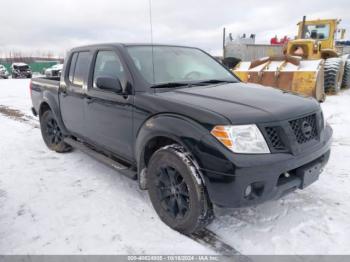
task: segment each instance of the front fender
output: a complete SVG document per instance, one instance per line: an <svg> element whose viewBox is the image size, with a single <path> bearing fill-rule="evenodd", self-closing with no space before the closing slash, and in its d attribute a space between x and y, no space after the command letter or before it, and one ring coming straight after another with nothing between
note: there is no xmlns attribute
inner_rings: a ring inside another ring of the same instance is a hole
<svg viewBox="0 0 350 262"><path fill-rule="evenodd" d="M210 198L215 201L217 188L235 179L226 175L235 173L235 167L232 161L232 153L226 148L210 134L209 130L193 120L180 115L168 114L163 114L154 116L146 121L139 130L136 140L135 147L135 156L137 160L138 170L138 176L140 188L147 189L147 176L145 158L145 150L146 146L153 138L160 137L167 137L184 147L186 151L190 153L192 157L199 169L199 174L208 191ZM213 188L213 183L219 185ZM215 174L208 171L215 170Z"/></svg>
<svg viewBox="0 0 350 262"><path fill-rule="evenodd" d="M138 170L141 171L146 166L144 159L145 148L149 141L157 137L165 137L173 140L184 147L186 150L192 154L194 158L200 166L200 159L197 159L195 152L197 151L198 144L200 143L202 137L210 133L209 131L201 125L193 120L186 117L180 115L170 114L159 114L161 115L156 115L150 118L142 125L137 134L135 146L135 155L137 160L138 166Z"/></svg>

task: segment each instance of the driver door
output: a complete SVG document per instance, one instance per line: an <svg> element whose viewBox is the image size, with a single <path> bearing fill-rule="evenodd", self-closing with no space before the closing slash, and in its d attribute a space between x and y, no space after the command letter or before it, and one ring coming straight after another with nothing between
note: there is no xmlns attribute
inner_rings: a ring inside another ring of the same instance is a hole
<svg viewBox="0 0 350 262"><path fill-rule="evenodd" d="M89 132L89 139L94 143L112 152L125 159L132 159L133 151L133 131L132 126L133 98L133 94L118 94L112 91L99 89L96 85L96 79L100 76L118 77L124 90L130 78L130 74L126 71L126 67L122 60L115 50L99 50L95 56L95 61L93 71L92 83L89 84L86 100L86 122Z"/></svg>

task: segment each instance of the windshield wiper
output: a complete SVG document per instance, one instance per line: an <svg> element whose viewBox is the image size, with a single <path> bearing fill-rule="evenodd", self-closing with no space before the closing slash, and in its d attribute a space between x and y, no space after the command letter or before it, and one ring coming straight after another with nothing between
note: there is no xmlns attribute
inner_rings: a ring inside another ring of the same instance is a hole
<svg viewBox="0 0 350 262"><path fill-rule="evenodd" d="M172 82L162 83L156 84L151 86L151 88L167 88L184 87L184 86L188 87L206 85L210 84L229 83L236 83L236 81L230 80L211 79L209 80L207 80L195 82Z"/></svg>
<svg viewBox="0 0 350 262"><path fill-rule="evenodd" d="M163 83L152 85L151 88L172 88L184 86L189 86L190 84L191 83L177 82L169 82L167 83Z"/></svg>
<svg viewBox="0 0 350 262"><path fill-rule="evenodd" d="M232 80L227 80L213 79L209 79L211 80L207 80L196 82L196 84L211 84L226 83L236 83L236 81Z"/></svg>

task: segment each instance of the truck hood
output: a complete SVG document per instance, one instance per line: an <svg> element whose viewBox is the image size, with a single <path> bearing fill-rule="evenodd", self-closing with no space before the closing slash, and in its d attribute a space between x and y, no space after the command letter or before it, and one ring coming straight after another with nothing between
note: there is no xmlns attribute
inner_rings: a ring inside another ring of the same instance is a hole
<svg viewBox="0 0 350 262"><path fill-rule="evenodd" d="M193 107L206 109L226 117L233 124L244 124L280 121L297 117L302 115L320 110L320 106L316 100L304 97L270 87L253 84L235 83L195 87L179 89L168 92L163 92L156 94L170 100L175 100L179 103L185 103Z"/></svg>

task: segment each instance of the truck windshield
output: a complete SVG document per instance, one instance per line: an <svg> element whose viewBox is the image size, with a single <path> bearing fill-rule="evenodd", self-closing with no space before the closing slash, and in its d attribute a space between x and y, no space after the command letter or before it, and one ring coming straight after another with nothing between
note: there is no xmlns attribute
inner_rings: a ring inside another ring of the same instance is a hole
<svg viewBox="0 0 350 262"><path fill-rule="evenodd" d="M147 82L154 85L165 83L184 82L188 82L192 83L209 80L220 80L234 82L239 82L236 78L222 66L212 58L199 49L182 47L164 46L137 46L128 46L127 48L128 52L132 58L135 65Z"/></svg>

